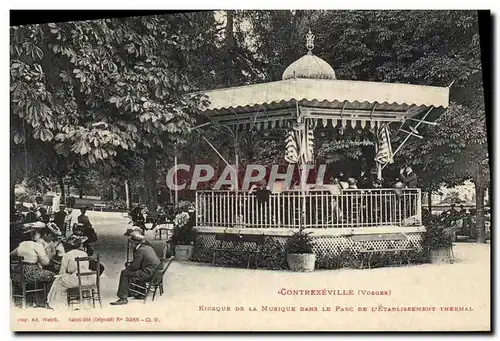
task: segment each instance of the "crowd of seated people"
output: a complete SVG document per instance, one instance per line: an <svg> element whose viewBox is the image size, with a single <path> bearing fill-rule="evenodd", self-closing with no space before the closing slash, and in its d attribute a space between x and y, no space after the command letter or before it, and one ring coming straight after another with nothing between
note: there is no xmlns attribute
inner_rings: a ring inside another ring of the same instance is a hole
<svg viewBox="0 0 500 341"><path fill-rule="evenodd" d="M65 207L61 205L59 214L48 215L38 207L32 208L25 217L18 211L13 213L11 224L11 250L10 255L12 259L10 270L10 276L13 286L19 286L23 278L27 285L43 285L50 289L47 299L48 307L60 309L66 302L66 292L68 288L77 287L79 282L75 280L76 266L75 257L84 257L93 255L90 247L89 236L94 242L98 240L96 233L85 214L84 208L70 229L65 228ZM96 271L97 265L95 261L81 263L80 270L84 272L89 270ZM104 266L100 265L100 273L103 274ZM22 261L22 268L18 262ZM68 231L71 235L67 236Z"/></svg>

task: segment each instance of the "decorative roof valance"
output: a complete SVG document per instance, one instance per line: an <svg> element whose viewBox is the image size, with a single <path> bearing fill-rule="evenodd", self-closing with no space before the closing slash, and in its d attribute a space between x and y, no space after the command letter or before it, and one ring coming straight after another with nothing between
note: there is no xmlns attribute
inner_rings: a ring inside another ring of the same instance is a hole
<svg viewBox="0 0 500 341"><path fill-rule="evenodd" d="M447 108L449 101L449 88L443 87L425 86L405 84L358 81L315 79L290 79L280 81L222 89L203 92L208 96L210 104L204 111L215 111L227 109L243 109L243 111L250 111L254 108L272 106L276 109L280 106L286 107L297 102L328 102L382 104L390 111L390 107L406 107L418 106ZM397 108L398 112L404 108Z"/></svg>

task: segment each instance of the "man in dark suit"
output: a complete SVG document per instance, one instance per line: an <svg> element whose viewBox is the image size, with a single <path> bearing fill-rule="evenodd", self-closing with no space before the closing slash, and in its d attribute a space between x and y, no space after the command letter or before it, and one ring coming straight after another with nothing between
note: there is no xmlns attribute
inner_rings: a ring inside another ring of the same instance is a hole
<svg viewBox="0 0 500 341"><path fill-rule="evenodd" d="M406 167L406 169L402 169L400 173L402 182L406 185L407 188L416 188L418 185L418 179L416 175L413 171L411 167Z"/></svg>
<svg viewBox="0 0 500 341"><path fill-rule="evenodd" d="M78 223L77 229L79 230L73 233L87 237L87 240L83 244L84 247L89 256L93 256L93 249L91 245L99 240L95 230L93 228L88 216L85 215L88 208L80 208L81 214L77 219Z"/></svg>
<svg viewBox="0 0 500 341"><path fill-rule="evenodd" d="M151 245L146 244L145 237L135 230L130 235L129 239L132 245L131 245L134 251L134 256L131 262L120 274L119 286L117 292L118 300L114 302L111 302L111 305L123 305L128 303L130 279L138 279L141 281L146 281L150 279L156 268L160 263L160 260Z"/></svg>
<svg viewBox="0 0 500 341"><path fill-rule="evenodd" d="M59 211L55 212L54 215L54 221L57 226L60 230L62 232L63 236L66 236L66 228L64 223L65 221L66 216L65 205L60 205L59 207Z"/></svg>
<svg viewBox="0 0 500 341"><path fill-rule="evenodd" d="M80 210L82 215L78 216L77 220L79 224L83 224L83 227L92 227L92 224L91 224L89 219L88 216L85 215L87 210L87 208L81 208Z"/></svg>

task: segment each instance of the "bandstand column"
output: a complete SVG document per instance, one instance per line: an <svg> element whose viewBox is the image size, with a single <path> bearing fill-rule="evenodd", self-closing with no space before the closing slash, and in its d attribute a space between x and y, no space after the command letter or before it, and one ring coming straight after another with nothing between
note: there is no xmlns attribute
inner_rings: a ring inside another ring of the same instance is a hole
<svg viewBox="0 0 500 341"><path fill-rule="evenodd" d="M241 223L243 222L239 221L241 214L241 209L238 198L239 190L239 141L238 126L235 127L234 135L234 139L235 159L235 170L234 168L235 176L235 188L234 186L235 193L236 219Z"/></svg>

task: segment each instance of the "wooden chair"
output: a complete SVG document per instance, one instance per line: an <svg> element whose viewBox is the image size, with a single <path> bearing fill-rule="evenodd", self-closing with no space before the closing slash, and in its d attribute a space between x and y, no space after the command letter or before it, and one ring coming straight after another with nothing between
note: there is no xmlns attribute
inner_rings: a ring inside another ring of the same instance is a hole
<svg viewBox="0 0 500 341"><path fill-rule="evenodd" d="M165 223L159 224L156 228L154 238L156 240L162 240L163 233L164 235L165 233L165 239L167 239L168 241L170 232L171 231L173 230L173 223L169 221L168 221Z"/></svg>
<svg viewBox="0 0 500 341"><path fill-rule="evenodd" d="M160 263L155 270L150 280L145 282L140 280L136 279L131 280L130 287L130 292L140 296L144 296L144 300L143 303L146 303L149 293L153 293L152 301L154 301L156 293L159 288L160 297L164 293L163 282L163 278L172 261L175 257L171 257L167 259L162 258Z"/></svg>
<svg viewBox="0 0 500 341"><path fill-rule="evenodd" d="M17 267L17 270L20 271L20 282L18 283L12 282L12 298L15 303L15 299L21 299L21 306L23 309L27 307L27 302L29 298L32 304L35 303L38 306L46 307L47 303L47 287L46 283L39 282L29 283L26 280L24 274L24 263L21 257L17 257L12 259L11 263L11 267ZM38 300L41 294L43 297L43 304L38 304Z"/></svg>
<svg viewBox="0 0 500 341"><path fill-rule="evenodd" d="M77 303L81 306L84 300L92 302L93 309L97 300L101 309L102 307L100 292L100 258L98 254L94 257L79 257L75 259L77 263L77 269L78 287L68 289L67 294L67 302L69 307ZM95 259L97 264L96 271L81 272L80 267L80 263L86 261L90 261ZM95 284L87 285L82 285L82 277L88 277L90 276L96 276L96 280Z"/></svg>

